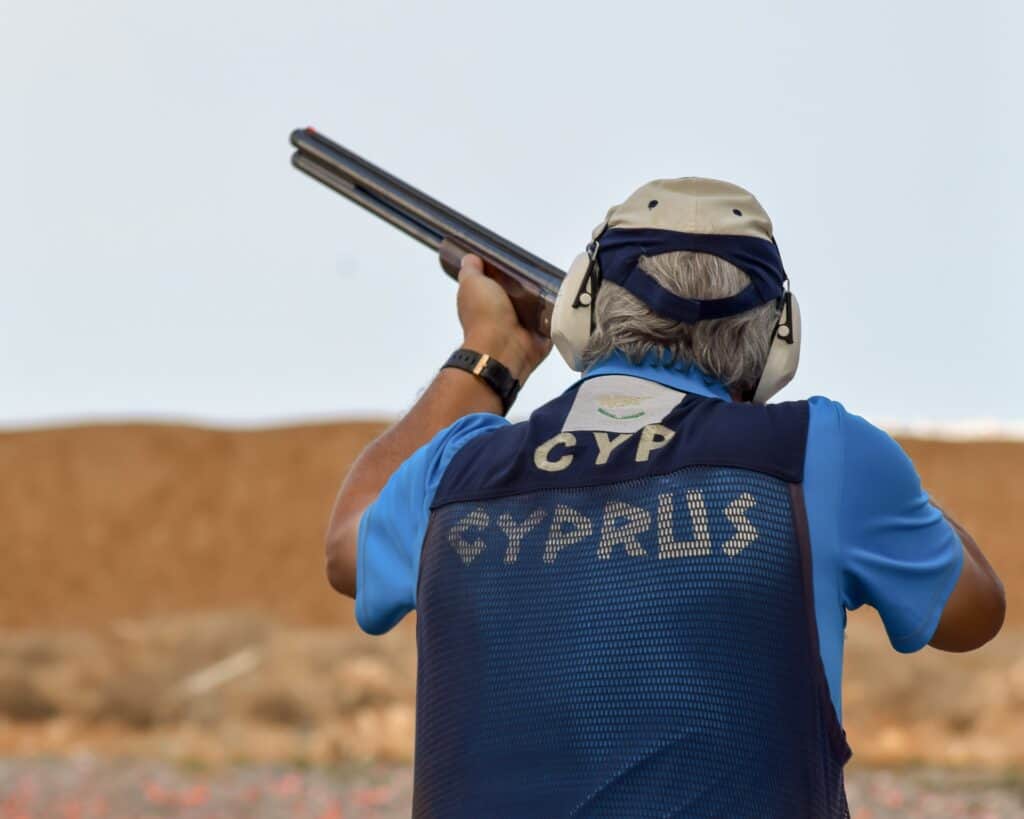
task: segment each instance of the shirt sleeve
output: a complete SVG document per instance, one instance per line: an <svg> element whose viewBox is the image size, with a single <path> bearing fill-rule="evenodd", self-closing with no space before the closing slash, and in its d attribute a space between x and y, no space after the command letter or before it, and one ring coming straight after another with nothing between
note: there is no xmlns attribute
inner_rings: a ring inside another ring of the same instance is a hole
<svg viewBox="0 0 1024 819"><path fill-rule="evenodd" d="M958 581L963 561L963 548L954 529L929 499L910 459L890 436L858 416L847 413L840 404L833 404L839 415L842 459L839 520L840 554L844 608L855 609L866 603L878 610L893 648L902 653L916 652L931 640L949 596Z"/></svg>
<svg viewBox="0 0 1024 819"><path fill-rule="evenodd" d="M400 465L361 518L358 533L355 613L358 625L369 634L383 634L395 626L407 613L415 608L421 546L426 532L433 497L444 473L455 454L472 439L507 424L507 420L498 415L480 413L464 417L439 433Z"/></svg>

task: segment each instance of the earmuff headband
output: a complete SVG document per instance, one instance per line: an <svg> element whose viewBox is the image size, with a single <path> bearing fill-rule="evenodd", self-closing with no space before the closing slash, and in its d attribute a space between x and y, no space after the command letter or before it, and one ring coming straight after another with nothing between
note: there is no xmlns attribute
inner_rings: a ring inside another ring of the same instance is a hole
<svg viewBox="0 0 1024 819"><path fill-rule="evenodd" d="M598 238L597 258L602 279L618 284L641 300L654 312L660 316L688 324L735 315L780 298L784 295L786 276L775 241L749 236L698 234L655 229L612 229L605 230ZM707 300L684 298L670 292L638 267L640 256L650 256L677 251L703 252L720 257L747 273L752 282L748 287L731 297Z"/></svg>

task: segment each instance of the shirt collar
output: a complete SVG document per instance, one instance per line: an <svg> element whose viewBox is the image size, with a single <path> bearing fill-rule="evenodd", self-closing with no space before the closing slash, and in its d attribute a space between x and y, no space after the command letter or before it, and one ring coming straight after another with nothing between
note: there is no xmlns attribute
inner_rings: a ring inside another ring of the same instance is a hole
<svg viewBox="0 0 1024 819"><path fill-rule="evenodd" d="M623 375L637 377L656 382L673 389L706 397L731 401L732 399L726 387L719 381L706 374L694 365L677 362L669 364L664 362L653 352L648 354L641 362L634 364L622 352L617 351L588 368L580 380L606 375Z"/></svg>

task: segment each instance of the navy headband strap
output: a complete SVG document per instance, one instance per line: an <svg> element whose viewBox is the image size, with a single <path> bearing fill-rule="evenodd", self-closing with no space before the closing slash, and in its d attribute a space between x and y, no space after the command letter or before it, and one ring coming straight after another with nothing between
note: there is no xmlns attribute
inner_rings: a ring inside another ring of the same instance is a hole
<svg viewBox="0 0 1024 819"><path fill-rule="evenodd" d="M785 291L784 284L787 279L775 241L748 236L697 234L655 229L613 229L605 231L598 239L598 261L601 277L625 288L660 316L688 324L735 315L782 297ZM720 257L747 273L752 283L739 293L726 298L707 300L685 298L668 291L637 267L640 257L678 251L702 252Z"/></svg>

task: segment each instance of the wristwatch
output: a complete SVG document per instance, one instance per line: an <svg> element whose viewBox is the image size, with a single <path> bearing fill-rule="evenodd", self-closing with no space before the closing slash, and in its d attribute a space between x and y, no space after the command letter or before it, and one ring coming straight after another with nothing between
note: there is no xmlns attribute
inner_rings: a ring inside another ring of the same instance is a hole
<svg viewBox="0 0 1024 819"><path fill-rule="evenodd" d="M521 388L521 384L504 365L486 353L481 353L465 348L461 348L453 353L442 368L455 368L469 372L484 381L499 397L503 406L503 414L507 413L515 400Z"/></svg>

